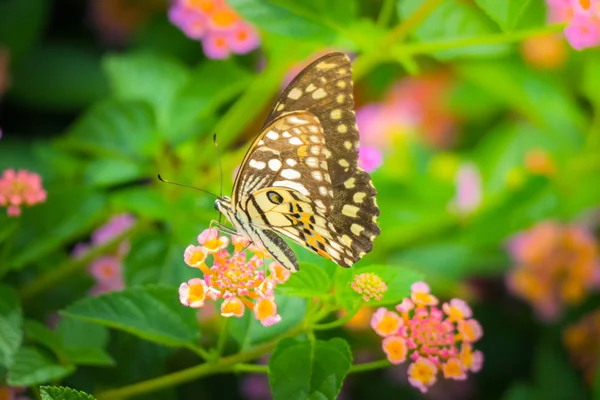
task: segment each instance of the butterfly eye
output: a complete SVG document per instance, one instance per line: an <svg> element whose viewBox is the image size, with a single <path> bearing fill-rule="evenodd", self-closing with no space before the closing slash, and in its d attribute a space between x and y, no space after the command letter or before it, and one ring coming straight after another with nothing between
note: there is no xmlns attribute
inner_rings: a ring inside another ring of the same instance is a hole
<svg viewBox="0 0 600 400"><path fill-rule="evenodd" d="M268 199L273 203L277 205L281 204L283 201L283 197L278 193L274 191L268 191L267 194Z"/></svg>
<svg viewBox="0 0 600 400"><path fill-rule="evenodd" d="M219 202L217 199L214 203L214 207L216 211L219 211Z"/></svg>

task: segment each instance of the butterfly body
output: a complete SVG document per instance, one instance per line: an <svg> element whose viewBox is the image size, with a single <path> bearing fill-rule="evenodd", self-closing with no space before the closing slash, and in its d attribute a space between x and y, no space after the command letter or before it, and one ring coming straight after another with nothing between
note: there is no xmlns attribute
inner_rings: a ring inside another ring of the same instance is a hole
<svg viewBox="0 0 600 400"><path fill-rule="evenodd" d="M234 183L232 198L222 197L216 200L215 206L232 224L238 233L246 235L253 241L262 243L270 254L285 267L293 271L298 271L298 262L292 250L278 234L285 236L308 249L345 267L349 267L372 249L372 241L381 232L376 222L379 212L375 199L376 192L367 173L358 167L358 132L355 121L350 59L342 53L331 53L315 61L298 74L279 97L260 134L253 142L242 163Z"/></svg>

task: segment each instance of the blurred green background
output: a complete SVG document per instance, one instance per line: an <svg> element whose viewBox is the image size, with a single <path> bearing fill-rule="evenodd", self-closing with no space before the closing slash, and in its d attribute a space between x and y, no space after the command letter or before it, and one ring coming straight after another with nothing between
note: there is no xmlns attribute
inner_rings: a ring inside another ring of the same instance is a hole
<svg viewBox="0 0 600 400"><path fill-rule="evenodd" d="M485 355L484 369L464 382L443 382L426 397L438 399L600 399L600 378L595 376L600 330L584 329L573 345L565 345L564 330L600 305L595 283L575 302L566 301L543 279L533 283L546 288L561 310L541 319L534 301L507 288L507 276L519 262L509 251L510 238L546 220L577 227L593 238L593 268L598 269L597 235L600 198L600 49L573 50L562 36L562 26L547 23L547 4L542 0L521 1L319 0L228 0L229 6L260 33L260 44L249 52L218 59L208 57L200 40L192 39L168 19L172 4L162 0L2 0L0 10L0 169L26 169L41 175L48 201L25 210L18 219L0 213L0 275L3 283L20 291L25 317L46 324L57 311L88 295L95 282L85 265L111 248L106 246L79 262L70 253L113 216L128 213L134 222L117 241L127 239L131 247L121 256L124 286L156 283L175 287L195 274L183 265L182 251L216 217L211 196L158 182L156 175L219 193L221 173L211 138L215 132L222 153L224 193L230 193L234 172L270 110L277 94L302 65L327 51L344 51L354 58L355 99L363 143L382 164L363 159L377 189L382 233L362 264L383 264L417 269L439 298L461 297L470 303L485 332L479 347ZM98 330L95 346L105 348L109 362L86 363L64 374L63 384L91 392L103 387L134 383L194 364L189 354L146 342L126 333ZM263 376L217 375L142 398L267 398ZM406 383L405 372L396 368L349 376L342 394L345 399L424 397ZM335 333L347 336L354 348L366 360L382 358L378 339L370 329L345 329ZM529 244L547 256L565 250L541 239ZM66 320L59 329L65 336L76 331ZM315 260L306 251L295 248L300 259ZM592 360L577 362L582 347Z"/></svg>

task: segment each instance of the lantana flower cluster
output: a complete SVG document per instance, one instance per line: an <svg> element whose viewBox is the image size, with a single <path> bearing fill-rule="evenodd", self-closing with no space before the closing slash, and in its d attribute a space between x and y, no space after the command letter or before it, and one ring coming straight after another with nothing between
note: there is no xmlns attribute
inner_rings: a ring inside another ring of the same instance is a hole
<svg viewBox="0 0 600 400"><path fill-rule="evenodd" d="M547 320L556 318L565 305L572 306L580 304L590 292L598 288L600 281L600 265L599 250L592 234L581 227L573 225L563 225L550 221L544 221L517 235L509 241L508 250L517 264L507 276L507 285L511 291L531 304L540 317Z"/></svg>
<svg viewBox="0 0 600 400"><path fill-rule="evenodd" d="M26 170L22 170L6 169L0 178L0 206L6 207L8 216L15 217L20 216L22 206L30 206L45 202L47 194L42 185L42 181L40 175Z"/></svg>
<svg viewBox="0 0 600 400"><path fill-rule="evenodd" d="M377 275L373 273L363 273L356 275L351 283L351 288L356 292L361 295L362 299L366 302L373 300L381 301L385 292L386 292L388 288L385 282Z"/></svg>
<svg viewBox="0 0 600 400"><path fill-rule="evenodd" d="M546 0L549 12L548 17L550 23L568 23L564 33L567 40L572 47L577 50L581 50L600 45L600 0Z"/></svg>
<svg viewBox="0 0 600 400"><path fill-rule="evenodd" d="M181 304L195 308L203 307L206 300L222 300L220 308L221 315L225 317L242 317L248 308L254 314L255 318L260 321L263 326L269 326L280 322L281 317L278 313L274 292L276 285L283 283L289 278L291 272L275 261L269 263L268 268L264 268L266 260L272 258L261 245L253 244L246 237L234 235L230 237L234 248L233 254L228 249L231 240L226 236L219 236L219 232L214 228L203 231L198 237L199 245L189 245L184 252L184 261L188 266L199 269L203 273L203 278L194 278L181 284L179 290Z"/></svg>
<svg viewBox="0 0 600 400"><path fill-rule="evenodd" d="M385 308L379 308L372 316L371 325L375 332L384 338L382 346L391 364L400 364L410 360L408 371L409 383L424 393L436 382L439 371L445 379L465 380L469 371L478 373L483 363L483 354L472 346L483 336L483 330L478 321L472 318L472 312L467 303L459 299L454 299L438 308L439 300L430 293L430 287L425 282L418 282L412 285L410 298L406 298L396 307L396 311L391 311Z"/></svg>
<svg viewBox="0 0 600 400"><path fill-rule="evenodd" d="M88 271L95 281L95 285L90 291L90 295L97 295L112 291L122 290L125 287L123 273L123 263L130 250L130 244L129 240L123 240L117 247L115 251L100 256L91 261L88 267ZM108 222L97 229L92 234L90 243L78 243L74 248L72 254L75 258L80 257L93 248L109 242L130 228L135 221L134 217L129 214L125 213L116 215L110 218Z"/></svg>
<svg viewBox="0 0 600 400"><path fill-rule="evenodd" d="M580 320L569 326L563 332L563 341L573 363L582 371L587 382L592 384L596 375L597 364L600 347L600 309L599 309L583 316Z"/></svg>
<svg viewBox="0 0 600 400"><path fill-rule="evenodd" d="M190 39L201 40L205 56L214 59L227 59L231 53L244 54L251 52L259 46L260 42L259 34L254 27L244 20L223 0L174 0L169 11L169 20L183 31Z"/></svg>
<svg viewBox="0 0 600 400"><path fill-rule="evenodd" d="M410 134L414 132L421 134L426 141L435 146L442 147L451 143L457 122L444 103L447 96L450 91L452 82L450 75L442 72L429 75L406 78L395 85L388 91L382 101L365 105L357 110L357 124L361 133L361 146L359 152L359 162L362 168L369 172L375 171L382 163L383 154L393 141L396 136Z"/></svg>

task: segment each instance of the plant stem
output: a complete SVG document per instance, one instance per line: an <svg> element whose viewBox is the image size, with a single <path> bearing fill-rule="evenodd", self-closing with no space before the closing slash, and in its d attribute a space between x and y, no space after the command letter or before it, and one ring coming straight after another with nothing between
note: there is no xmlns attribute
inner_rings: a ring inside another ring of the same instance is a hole
<svg viewBox="0 0 600 400"><path fill-rule="evenodd" d="M272 350L280 339L284 337L294 337L302 331L302 327L299 326L283 335L275 340L245 352L222 358L218 361L214 363L206 363L163 376L116 389L98 393L94 396L99 400L124 399L152 392L174 386L195 380L202 377L219 373L230 372L235 371L235 365L256 359Z"/></svg>
<svg viewBox="0 0 600 400"><path fill-rule="evenodd" d="M238 364L233 368L234 372L238 372L259 373L268 373L268 366L266 365L252 364Z"/></svg>
<svg viewBox="0 0 600 400"><path fill-rule="evenodd" d="M556 24L534 29L504 33L494 34L465 38L450 39L432 42L427 42L396 46L391 49L393 57L400 58L422 54L430 54L444 50L481 45L506 44L517 42L529 37L553 33L558 32L564 29L564 24Z"/></svg>
<svg viewBox="0 0 600 400"><path fill-rule="evenodd" d="M353 313L349 313L344 316L344 317L337 319L334 321L327 323L320 324L316 324L312 326L312 329L317 330L326 330L335 328L340 326L347 322L353 318L355 314Z"/></svg>
<svg viewBox="0 0 600 400"><path fill-rule="evenodd" d="M382 27L386 26L390 23L395 8L396 0L383 0L383 4L379 13L376 24Z"/></svg>
<svg viewBox="0 0 600 400"><path fill-rule="evenodd" d="M350 369L349 373L353 373L369 371L383 368L391 366L391 363L386 359L382 360L380 360L372 362L354 365Z"/></svg>
<svg viewBox="0 0 600 400"><path fill-rule="evenodd" d="M204 360L210 360L211 358L211 354L203 348L201 346L194 345L190 345L185 347L199 356Z"/></svg>
<svg viewBox="0 0 600 400"><path fill-rule="evenodd" d="M354 79L358 80L363 77L383 59L384 59L388 49L392 44L402 41L432 13L443 0L426 0L413 14L399 23L387 36L384 40L371 51L356 58L353 68Z"/></svg>
<svg viewBox="0 0 600 400"><path fill-rule="evenodd" d="M92 248L80 257L69 259L59 266L46 272L31 282L27 284L21 289L20 294L23 301L27 301L45 291L56 286L57 284L84 269L91 261L119 244L142 226L141 222L136 222L128 229L104 244L96 246Z"/></svg>
<svg viewBox="0 0 600 400"><path fill-rule="evenodd" d="M229 322L229 318L224 318L224 320L222 323L221 330L217 342L216 353L218 359L222 354L227 337L228 333Z"/></svg>

